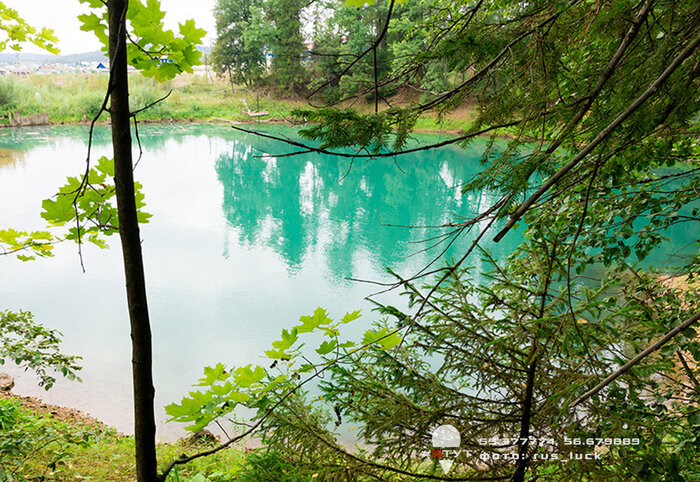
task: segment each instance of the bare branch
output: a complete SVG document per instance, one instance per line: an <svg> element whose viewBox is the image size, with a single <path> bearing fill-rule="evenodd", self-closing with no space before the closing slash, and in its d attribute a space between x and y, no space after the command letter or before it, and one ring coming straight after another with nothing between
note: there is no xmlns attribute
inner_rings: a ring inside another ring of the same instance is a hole
<svg viewBox="0 0 700 482"><path fill-rule="evenodd" d="M491 126L457 137L440 142L420 147L396 151L368 154L352 154L328 150L321 148L316 148L303 143L261 132L254 131L237 126L230 126L235 130L265 138L281 141L290 145L304 149L304 152L294 152L273 156L276 157L287 157L312 152L340 157L351 158L383 158L390 157L428 150L458 143L474 138L495 130L514 126L519 124L525 120L517 120L497 125Z"/></svg>
<svg viewBox="0 0 700 482"><path fill-rule="evenodd" d="M172 93L173 91L172 89L164 96L156 100L142 108L139 109L131 113L132 117L137 115L138 114L163 101L169 97Z"/></svg>
<svg viewBox="0 0 700 482"><path fill-rule="evenodd" d="M626 372L650 354L659 349L679 333L691 326L700 319L700 311L689 319L675 327L660 339L651 345L613 373L606 378L592 389L587 392L572 403L570 407L575 407L603 389L617 378Z"/></svg>
<svg viewBox="0 0 700 482"><path fill-rule="evenodd" d="M375 52L376 56L376 50L381 42L384 38L387 32L393 9L396 0L391 0L389 6L386 19L382 30L370 47L365 50L359 55L334 79L324 83L307 96L312 97L327 86L344 75L367 54L371 51Z"/></svg>

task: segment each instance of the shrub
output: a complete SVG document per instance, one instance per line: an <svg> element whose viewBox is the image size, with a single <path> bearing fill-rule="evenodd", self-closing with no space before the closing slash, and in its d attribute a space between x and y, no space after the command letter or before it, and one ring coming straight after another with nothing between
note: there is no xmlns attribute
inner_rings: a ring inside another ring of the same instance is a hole
<svg viewBox="0 0 700 482"><path fill-rule="evenodd" d="M101 428L86 426L75 426L43 414L34 414L23 408L18 400L10 399L0 399L0 481L36 479L44 480L47 472L61 471L72 448L86 446L100 438L105 433Z"/></svg>
<svg viewBox="0 0 700 482"><path fill-rule="evenodd" d="M0 110L5 111L14 108L16 104L16 88L15 84L14 79L10 78L2 78L0 81Z"/></svg>

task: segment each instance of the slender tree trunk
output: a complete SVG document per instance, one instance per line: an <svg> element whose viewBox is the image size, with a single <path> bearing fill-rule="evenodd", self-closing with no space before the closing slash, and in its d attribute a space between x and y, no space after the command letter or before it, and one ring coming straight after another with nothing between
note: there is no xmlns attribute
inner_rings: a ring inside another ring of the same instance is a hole
<svg viewBox="0 0 700 482"><path fill-rule="evenodd" d="M131 331L135 429L135 454L137 478L138 482L151 482L156 480L157 470L155 447L154 390L151 370L152 366L151 334L147 303L145 281L133 181L132 153L126 51L125 14L126 0L108 0L109 22L109 54L112 73L110 107L115 169L115 181L120 234L123 256Z"/></svg>
<svg viewBox="0 0 700 482"><path fill-rule="evenodd" d="M519 455L515 472L511 480L513 482L523 482L525 478L525 473L529 464L530 460L528 455L530 427L533 405L533 400L535 376L537 367L537 359L535 356L536 346L536 342L533 341L530 354L532 359L528 368L525 392L523 399L523 409L521 417L521 425L519 437L521 441L518 454Z"/></svg>

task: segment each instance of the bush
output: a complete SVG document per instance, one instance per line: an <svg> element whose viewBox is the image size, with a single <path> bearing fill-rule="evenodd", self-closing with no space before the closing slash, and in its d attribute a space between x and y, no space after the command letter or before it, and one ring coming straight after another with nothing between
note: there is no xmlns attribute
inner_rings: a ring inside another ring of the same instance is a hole
<svg viewBox="0 0 700 482"><path fill-rule="evenodd" d="M10 399L0 399L0 481L24 480L37 478L43 480L48 472L60 472L65 465L65 459L73 447L84 447L98 439L105 433L101 428L85 426L75 426L42 414L34 414L23 408L18 400Z"/></svg>
<svg viewBox="0 0 700 482"><path fill-rule="evenodd" d="M293 462L287 460L280 454L273 450L260 450L249 453L241 470L237 475L237 480L243 482L274 481L285 482L298 482L309 480L309 476L303 474L296 469Z"/></svg>
<svg viewBox="0 0 700 482"><path fill-rule="evenodd" d="M10 78L2 78L0 81L0 110L4 111L15 108L16 103L16 88L15 84L14 79Z"/></svg>

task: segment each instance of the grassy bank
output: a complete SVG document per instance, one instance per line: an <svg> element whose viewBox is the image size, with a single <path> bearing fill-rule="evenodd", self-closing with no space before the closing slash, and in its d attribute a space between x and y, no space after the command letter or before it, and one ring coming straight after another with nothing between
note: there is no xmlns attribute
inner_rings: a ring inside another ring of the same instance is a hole
<svg viewBox="0 0 700 482"><path fill-rule="evenodd" d="M130 75L131 110L140 109L171 93L167 98L139 114L139 120L199 120L222 119L244 122L252 121L242 100L246 101L250 111L266 111L270 115L259 118L282 121L289 116L292 109L309 105L305 99L291 100L279 99L265 92L252 92L241 90L232 93L228 83L213 76L194 75L184 74L169 82L160 83L136 73ZM97 74L66 74L34 75L27 78L5 77L0 79L0 114L6 115L2 122L7 123L7 112L19 112L22 116L48 112L52 123L72 123L94 118L102 103L108 79L107 73ZM466 128L473 116L471 109L465 107L456 110L439 121L435 116L425 116L419 120L416 129L424 131L445 130L455 131ZM354 105L362 112L372 112L373 104Z"/></svg>
<svg viewBox="0 0 700 482"><path fill-rule="evenodd" d="M27 407L23 401L15 397L3 395L0 399L0 481L77 481L82 480L105 481L135 481L134 452L134 437L117 434L116 430L91 420L61 419L60 407L52 407L38 410ZM204 482L270 480L261 471L275 469L275 464L261 462L261 455L234 445L213 455L193 461L172 471L167 481L190 482ZM175 443L157 445L158 459L163 466L184 453L191 454L213 446L211 439L184 439ZM291 473L288 480L297 480Z"/></svg>
<svg viewBox="0 0 700 482"><path fill-rule="evenodd" d="M250 120L241 99L247 100L250 110L266 110L271 117L281 119L288 115L291 109L302 104L298 102L273 99L264 94L259 95L239 90L234 95L227 84L220 80L204 76L184 75L168 82L160 83L137 74L130 74L131 110L141 109L172 92L167 99L153 106L139 115L139 119L163 120L172 119L176 120L221 118L242 121ZM0 77L0 113L5 114L11 110L26 115L48 112L52 122L80 122L84 117L91 119L98 111L103 101L108 79L108 74L54 74L50 75L36 75L26 78Z"/></svg>

